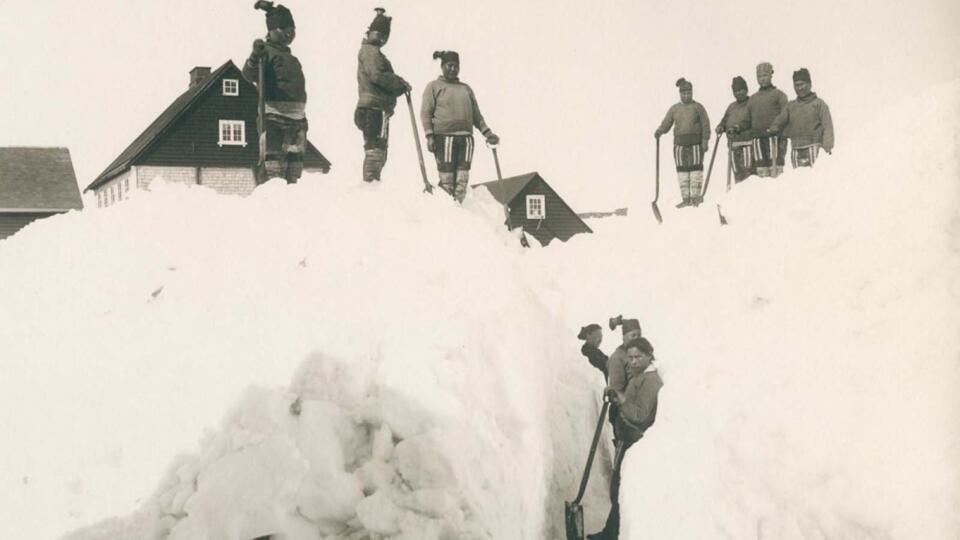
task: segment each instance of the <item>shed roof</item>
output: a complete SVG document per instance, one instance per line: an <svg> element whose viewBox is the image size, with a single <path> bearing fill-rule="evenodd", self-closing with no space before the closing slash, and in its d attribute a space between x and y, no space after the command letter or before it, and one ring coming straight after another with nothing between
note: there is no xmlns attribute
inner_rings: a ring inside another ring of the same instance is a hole
<svg viewBox="0 0 960 540"><path fill-rule="evenodd" d="M530 182L539 177L538 172L532 172L526 174L505 178L503 180L480 183L476 187L485 186L496 200L502 204L506 204L513 200Z"/></svg>
<svg viewBox="0 0 960 540"><path fill-rule="evenodd" d="M68 148L50 147L0 147L0 211L17 211L44 210L63 211L73 209L83 209L82 201Z"/></svg>

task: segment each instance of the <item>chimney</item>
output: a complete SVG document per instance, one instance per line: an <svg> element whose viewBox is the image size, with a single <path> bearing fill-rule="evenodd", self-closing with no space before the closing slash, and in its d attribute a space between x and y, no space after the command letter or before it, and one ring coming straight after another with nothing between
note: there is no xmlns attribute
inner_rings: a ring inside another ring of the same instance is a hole
<svg viewBox="0 0 960 540"><path fill-rule="evenodd" d="M193 68L190 72L190 83L189 88L192 88L202 83L211 73L211 67L202 67L198 66Z"/></svg>

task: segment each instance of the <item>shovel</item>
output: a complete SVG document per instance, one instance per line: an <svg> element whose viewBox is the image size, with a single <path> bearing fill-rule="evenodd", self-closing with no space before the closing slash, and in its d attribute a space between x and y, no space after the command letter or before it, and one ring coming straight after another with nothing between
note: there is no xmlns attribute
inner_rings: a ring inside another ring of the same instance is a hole
<svg viewBox="0 0 960 540"><path fill-rule="evenodd" d="M406 92L405 94L412 126L414 139L416 144L416 148L418 156L421 173L424 185L424 192L432 194L433 188L428 179L424 161L423 153L419 137L415 114L413 108L410 92Z"/></svg>
<svg viewBox="0 0 960 540"><path fill-rule="evenodd" d="M583 517L583 509L580 502L585 492L593 460L602 430L603 425L609 405L609 400L605 397L594 435L582 478L576 498L571 502L565 501L565 516L566 536L567 540L584 540L585 536ZM656 209L655 202L653 207Z"/></svg>
<svg viewBox="0 0 960 540"><path fill-rule="evenodd" d="M658 223L662 223L662 217L659 209L657 205L657 201L659 197L659 160L660 156L659 149L659 137L656 137L656 170L655 199L651 203L653 213Z"/></svg>

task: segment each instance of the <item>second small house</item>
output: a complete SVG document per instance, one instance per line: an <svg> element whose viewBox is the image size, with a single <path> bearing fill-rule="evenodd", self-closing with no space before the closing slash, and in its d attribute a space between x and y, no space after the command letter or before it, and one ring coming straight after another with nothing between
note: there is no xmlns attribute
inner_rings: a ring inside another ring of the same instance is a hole
<svg viewBox="0 0 960 540"><path fill-rule="evenodd" d="M161 177L170 182L206 185L222 194L249 195L256 186L255 171L259 156L257 132L257 91L255 86L244 79L240 71L231 60L214 71L204 67L197 67L190 71L190 85L186 92L179 97L124 150L85 190L94 192L99 207L109 206L129 196L131 190L146 189L155 178ZM331 164L308 140L304 161L304 169L309 172L328 172Z"/></svg>
<svg viewBox="0 0 960 540"><path fill-rule="evenodd" d="M566 241L576 234L593 232L548 183L536 172L475 185L475 188L485 187L496 200L508 208L508 228L522 227L525 233L535 237L543 246L555 239Z"/></svg>

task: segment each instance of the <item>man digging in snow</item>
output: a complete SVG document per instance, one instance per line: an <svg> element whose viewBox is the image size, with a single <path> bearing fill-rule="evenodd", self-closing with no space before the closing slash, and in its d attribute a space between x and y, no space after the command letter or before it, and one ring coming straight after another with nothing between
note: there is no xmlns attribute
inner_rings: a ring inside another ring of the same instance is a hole
<svg viewBox="0 0 960 540"><path fill-rule="evenodd" d="M262 181L275 177L285 178L288 183L296 183L302 173L308 125L305 113L306 92L302 66L289 47L296 35L294 20L290 11L282 5L274 7L273 3L261 0L255 3L255 8L266 11L266 22L268 30L267 40L255 39L250 57L246 60L242 72L244 77L259 86L259 61L264 61L264 87L257 90L263 93L265 105L266 155Z"/></svg>
<svg viewBox="0 0 960 540"><path fill-rule="evenodd" d="M473 128L477 128L484 136L488 144L496 145L500 138L487 126L481 113L473 90L458 78L460 66L459 53L452 51L435 51L432 58L441 60L442 76L428 84L423 93L421 109L421 120L424 127L428 150L435 154L439 175L439 186L461 203L466 196L474 147Z"/></svg>
<svg viewBox="0 0 960 540"><path fill-rule="evenodd" d="M830 155L834 145L834 136L831 116L828 105L811 90L811 81L809 71L804 67L793 73L793 78L797 99L789 102L773 121L767 132L772 134L782 132L791 142L792 167L813 167L821 147Z"/></svg>
<svg viewBox="0 0 960 540"><path fill-rule="evenodd" d="M693 85L683 77L676 81L681 101L671 106L661 124L654 132L657 139L674 127L674 156L682 199L676 207L697 206L702 202L701 191L703 180L703 156L708 151L711 132L709 118L704 107L693 99Z"/></svg>
<svg viewBox="0 0 960 540"><path fill-rule="evenodd" d="M746 81L742 77L738 76L732 80L732 92L736 100L729 105L723 117L716 128L717 135L726 133L728 141L728 148L735 180L737 184L753 174L753 155L752 151L753 139L751 128L751 119L748 104L748 89Z"/></svg>
<svg viewBox="0 0 960 540"><path fill-rule="evenodd" d="M354 117L355 125L363 134L365 155L363 163L363 181L370 182L381 180L381 172L387 160L389 131L389 120L395 109L397 97L411 90L411 86L402 78L395 74L391 64L381 50L389 40L392 18L385 15L384 8L376 8L376 16L369 26L358 55L358 67L357 74L359 98Z"/></svg>
<svg viewBox="0 0 960 540"><path fill-rule="evenodd" d="M762 62L756 66L756 71L759 88L748 100L748 109L750 113L754 140L753 156L756 166L756 175L762 177L776 177L782 173L786 148L786 141L775 134L771 134L767 131L774 119L786 105L788 100L786 95L772 84L773 66L768 62Z"/></svg>
<svg viewBox="0 0 960 540"><path fill-rule="evenodd" d="M625 345L626 357L625 370L626 384L623 390L618 389L609 384L606 392L612 403L616 404L619 412L614 423L615 443L615 455L610 485L611 508L603 530L597 533L587 536L588 540L614 540L618 538L620 526L619 493L621 470L626 451L655 423L658 401L658 393L663 384L654 364L653 347L645 338L636 338Z"/></svg>

